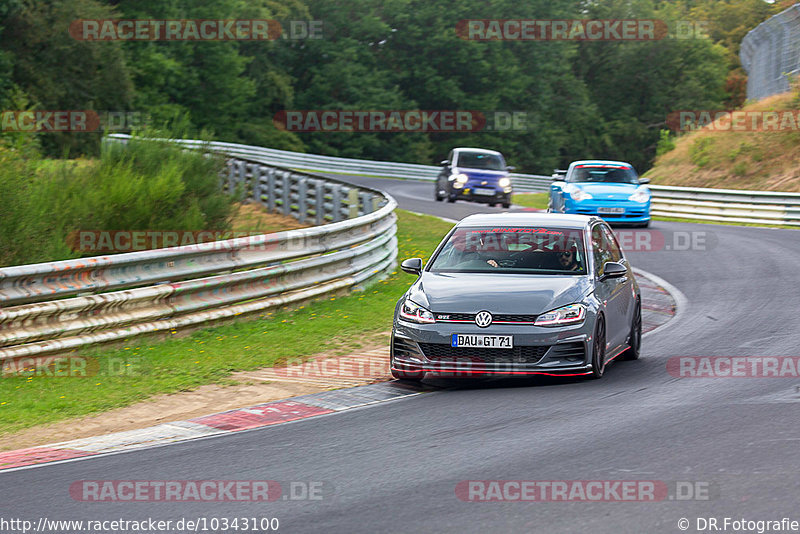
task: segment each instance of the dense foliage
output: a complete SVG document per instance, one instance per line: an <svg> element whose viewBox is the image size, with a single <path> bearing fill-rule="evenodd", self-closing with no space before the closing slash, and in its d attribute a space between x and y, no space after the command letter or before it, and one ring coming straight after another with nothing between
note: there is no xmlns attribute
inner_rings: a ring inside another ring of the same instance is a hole
<svg viewBox="0 0 800 534"><path fill-rule="evenodd" d="M744 33L783 7L758 0L467 0L434 2L411 0L3 0L0 13L0 109L86 109L143 112L154 123L185 117L195 131L210 130L218 139L325 154L431 164L443 158L453 146L472 145L503 150L512 164L524 171L544 173L577 157L627 158L643 171L652 164L667 114L673 110L730 107L743 103L743 78L737 50ZM319 110L324 109L379 110L464 110L526 112L526 130L468 133L300 133L283 131L273 124L273 115L282 110ZM274 41L162 42L88 42L73 39L67 31L71 20L108 18L193 19L278 19L286 28L291 20L322 20L322 39L278 39ZM459 19L658 19L666 22L674 36L652 42L480 42L461 39L454 30ZM99 134L39 134L44 152L57 156L99 153ZM675 39L680 22L702 22L708 38Z"/></svg>
<svg viewBox="0 0 800 534"><path fill-rule="evenodd" d="M219 157L205 157L202 153L183 151L167 143L133 140L126 146L119 144L104 145L98 159L44 160L37 157L36 148L23 143L0 142L0 188L4 192L0 214L0 266L49 261L97 255L80 250L79 232L127 230L229 230L233 199L219 189L219 176L223 163Z"/></svg>

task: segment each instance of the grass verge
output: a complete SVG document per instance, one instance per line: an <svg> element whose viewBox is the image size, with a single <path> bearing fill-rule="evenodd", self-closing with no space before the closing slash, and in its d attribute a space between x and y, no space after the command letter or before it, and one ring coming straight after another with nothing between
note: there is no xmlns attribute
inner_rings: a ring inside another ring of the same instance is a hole
<svg viewBox="0 0 800 534"><path fill-rule="evenodd" d="M549 200L549 193L515 193L513 197L512 202L517 205L527 207L545 210L548 206Z"/></svg>
<svg viewBox="0 0 800 534"><path fill-rule="evenodd" d="M134 338L123 348L87 350L74 354L101 362L100 372L94 377L7 376L4 372L0 387L0 434L7 434L38 425L123 407L159 394L187 391L206 384L232 384L229 376L232 372L270 366L284 360L337 349L347 351L358 348L359 338L390 329L394 304L415 279L398 269L385 279L361 292L314 302L295 310L266 314L258 319L203 330L188 336L160 341L153 338ZM418 256L426 259L452 225L433 217L413 214L398 210L399 259Z"/></svg>

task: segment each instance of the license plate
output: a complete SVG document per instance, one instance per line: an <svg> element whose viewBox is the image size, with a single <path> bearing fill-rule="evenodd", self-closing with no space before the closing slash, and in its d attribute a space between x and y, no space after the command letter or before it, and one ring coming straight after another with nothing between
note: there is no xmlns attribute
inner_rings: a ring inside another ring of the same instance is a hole
<svg viewBox="0 0 800 534"><path fill-rule="evenodd" d="M625 212L625 209L620 207L599 207L597 210L598 213L605 214L621 214Z"/></svg>
<svg viewBox="0 0 800 534"><path fill-rule="evenodd" d="M482 188L475 188L473 192L474 192L475 195L487 195L487 196L496 194L494 193L496 192L492 189Z"/></svg>
<svg viewBox="0 0 800 534"><path fill-rule="evenodd" d="M481 348L513 349L513 336L481 335L459 334L453 334L451 340L451 347Z"/></svg>

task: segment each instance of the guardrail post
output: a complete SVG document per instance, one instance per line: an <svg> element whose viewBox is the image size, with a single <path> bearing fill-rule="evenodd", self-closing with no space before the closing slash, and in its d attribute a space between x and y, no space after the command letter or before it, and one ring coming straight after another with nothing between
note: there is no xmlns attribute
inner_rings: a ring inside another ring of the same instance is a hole
<svg viewBox="0 0 800 534"><path fill-rule="evenodd" d="M276 194L275 187L275 175L276 171L272 168L268 168L267 173L267 205L269 212L273 212L275 209L275 198Z"/></svg>
<svg viewBox="0 0 800 534"><path fill-rule="evenodd" d="M301 177L298 177L298 213L297 218L301 223L305 223L307 218L307 183L305 179Z"/></svg>
<svg viewBox="0 0 800 534"><path fill-rule="evenodd" d="M316 195L315 204L315 225L322 225L325 221L325 189L324 182L320 180L315 180L315 191Z"/></svg>
<svg viewBox="0 0 800 534"><path fill-rule="evenodd" d="M371 204L370 200L371 194L363 190L360 194L361 214L365 215L371 212Z"/></svg>
<svg viewBox="0 0 800 534"><path fill-rule="evenodd" d="M233 183L229 185L229 194L234 194L232 193L236 190L236 186L240 183L246 183L246 170L247 162L243 161L238 161L238 171L236 175Z"/></svg>
<svg viewBox="0 0 800 534"><path fill-rule="evenodd" d="M285 215L291 215L291 175L288 171L281 173L282 177L282 210Z"/></svg>
<svg viewBox="0 0 800 534"><path fill-rule="evenodd" d="M359 191L353 187L348 190L348 203L349 209L348 218L355 218L359 216Z"/></svg>
<svg viewBox="0 0 800 534"><path fill-rule="evenodd" d="M236 160L232 159L228 159L226 163L227 169L227 173L224 178L221 184L223 191L230 190L230 185L234 180L234 174L236 171Z"/></svg>
<svg viewBox="0 0 800 534"><path fill-rule="evenodd" d="M259 165L255 163L246 163L246 171L243 183L243 200L248 199L255 196L256 186L255 182L258 178L258 171Z"/></svg>
<svg viewBox="0 0 800 534"><path fill-rule="evenodd" d="M253 196L255 201L259 204L263 205L262 191L263 187L262 180L267 172L267 168L261 164L256 167L256 175L253 181Z"/></svg>
<svg viewBox="0 0 800 534"><path fill-rule="evenodd" d="M342 220L342 186L339 184L335 184L332 188L332 221L335 222Z"/></svg>

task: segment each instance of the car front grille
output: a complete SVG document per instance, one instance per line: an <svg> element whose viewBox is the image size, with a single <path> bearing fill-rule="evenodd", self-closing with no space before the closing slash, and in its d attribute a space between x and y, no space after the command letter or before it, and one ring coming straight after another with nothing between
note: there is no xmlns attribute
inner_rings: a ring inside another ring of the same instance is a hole
<svg viewBox="0 0 800 534"><path fill-rule="evenodd" d="M474 364L489 363L520 363L535 364L539 362L551 346L519 346L511 349L475 348L463 348L455 347L445 344L419 343L420 347L427 358L432 361L465 362L470 362Z"/></svg>
<svg viewBox="0 0 800 534"><path fill-rule="evenodd" d="M538 315L522 314L493 314L493 318L492 323L534 323ZM455 313L436 313L435 315L437 322L474 322L475 320L476 314ZM447 317L447 319L442 319L442 317Z"/></svg>

